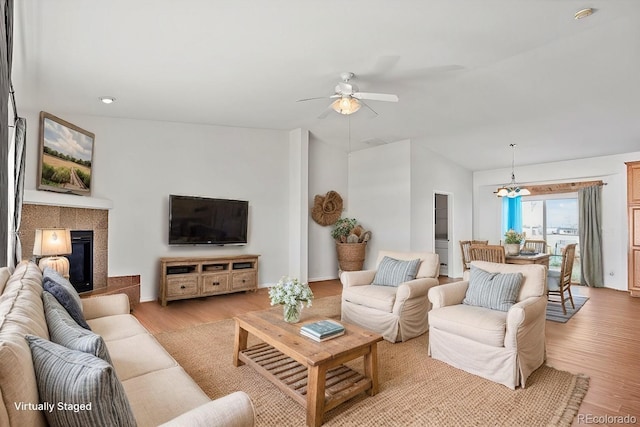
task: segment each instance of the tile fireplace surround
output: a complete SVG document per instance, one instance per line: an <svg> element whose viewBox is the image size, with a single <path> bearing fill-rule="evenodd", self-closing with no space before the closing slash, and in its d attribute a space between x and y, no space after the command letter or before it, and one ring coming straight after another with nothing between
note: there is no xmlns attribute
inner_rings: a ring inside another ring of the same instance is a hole
<svg viewBox="0 0 640 427"><path fill-rule="evenodd" d="M92 230L94 238L93 247L93 285L94 291L107 287L108 263L108 210L104 209L82 208L32 204L25 202L23 206L21 221L20 234L22 245L22 259L32 259L36 228L56 227L67 228L73 230Z"/></svg>

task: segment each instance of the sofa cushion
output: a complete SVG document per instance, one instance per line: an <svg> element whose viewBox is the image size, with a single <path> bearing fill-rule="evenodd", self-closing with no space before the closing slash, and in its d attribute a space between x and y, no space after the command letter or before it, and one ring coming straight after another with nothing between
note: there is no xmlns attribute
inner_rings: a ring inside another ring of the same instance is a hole
<svg viewBox="0 0 640 427"><path fill-rule="evenodd" d="M137 426L128 400L112 366L103 360L87 353L69 349L52 342L28 334L26 338L31 349L41 403L54 404L53 410L45 411L45 416L51 426L79 427L92 426Z"/></svg>
<svg viewBox="0 0 640 427"><path fill-rule="evenodd" d="M66 284L67 280L58 275L61 280L54 280L55 275L51 273L52 269L48 268L45 268L45 274L48 273L48 276L43 276L43 286L46 291L52 294L67 311L74 320L81 326L86 329L91 329L87 323L83 315L81 302L76 298L77 292L69 290Z"/></svg>
<svg viewBox="0 0 640 427"><path fill-rule="evenodd" d="M122 381L154 371L177 366L177 363L169 354L158 342L154 337L147 333L116 340L112 340L107 343L113 361L113 365L121 381Z"/></svg>
<svg viewBox="0 0 640 427"><path fill-rule="evenodd" d="M45 290L42 296L51 341L70 349L85 352L101 358L111 365L112 363L107 347L102 337L87 329L83 328L77 324L55 297Z"/></svg>
<svg viewBox="0 0 640 427"><path fill-rule="evenodd" d="M393 311L393 307L395 303L397 288L388 286L365 285L367 286L354 286L343 289L342 300L368 307L385 312L390 313Z"/></svg>
<svg viewBox="0 0 640 427"><path fill-rule="evenodd" d="M140 426L156 426L169 421L177 416L208 402L212 401L184 370L180 365L170 368L152 372L123 381L123 386L130 400L136 420Z"/></svg>
<svg viewBox="0 0 640 427"><path fill-rule="evenodd" d="M507 311L516 303L523 277L522 273L511 273L503 274L495 272L491 273L472 265L470 274L469 283L463 303L464 304L488 308L494 310Z"/></svg>
<svg viewBox="0 0 640 427"><path fill-rule="evenodd" d="M428 317L430 327L434 328L481 343L495 347L504 347L504 342L506 330L506 326L507 312L492 310L487 308L460 304L443 307L429 311Z"/></svg>
<svg viewBox="0 0 640 427"><path fill-rule="evenodd" d="M121 314L119 315L115 315L102 317L88 320L88 323L91 325L92 331L101 336L107 344L111 341L148 333L148 332L140 323L136 318L129 314Z"/></svg>
<svg viewBox="0 0 640 427"><path fill-rule="evenodd" d="M12 402L39 402L38 392L29 345L24 338L24 334L32 334L45 338L49 337L42 301L41 271L35 264L24 262L17 267L5 286L3 293L0 297L0 387L2 400L5 404L0 415L0 425L4 425L3 420L9 425L16 426L42 427L46 425L46 420L43 413L39 411L26 411L16 407Z"/></svg>
<svg viewBox="0 0 640 427"><path fill-rule="evenodd" d="M400 260L385 256L379 264L372 285L388 286L392 286L396 287L405 282L415 279L420 262L419 258L406 261L404 260Z"/></svg>
<svg viewBox="0 0 640 427"><path fill-rule="evenodd" d="M4 288L11 275L11 270L7 267L4 267L0 268L0 296L4 290Z"/></svg>

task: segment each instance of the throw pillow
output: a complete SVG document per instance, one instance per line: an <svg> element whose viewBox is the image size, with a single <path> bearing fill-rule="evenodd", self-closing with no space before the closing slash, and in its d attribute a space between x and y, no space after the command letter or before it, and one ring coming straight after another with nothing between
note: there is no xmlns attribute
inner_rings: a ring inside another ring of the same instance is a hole
<svg viewBox="0 0 640 427"><path fill-rule="evenodd" d="M32 335L26 335L31 350L40 400L50 406L44 411L49 426L81 427L92 426L137 426L128 400L112 366L103 360L90 354L66 348L57 344Z"/></svg>
<svg viewBox="0 0 640 427"><path fill-rule="evenodd" d="M68 279L64 277L57 271L49 267L45 267L43 274L43 283L48 282L54 282L64 287L68 292L70 296L74 299L82 310L82 305L80 297L77 291Z"/></svg>
<svg viewBox="0 0 640 427"><path fill-rule="evenodd" d="M112 365L112 361L108 352L107 347L102 337L78 325L56 298L47 291L43 291L42 295L44 306L44 310L51 341L73 350L82 351L93 355L99 357Z"/></svg>
<svg viewBox="0 0 640 427"><path fill-rule="evenodd" d="M77 295L77 292L72 292L67 289L67 287L60 282L52 279L53 275L48 274L46 281L43 277L43 286L46 291L52 294L78 324L84 328L90 330L90 326L87 324L83 314L81 301L75 298L74 294ZM45 272L52 269L45 268Z"/></svg>
<svg viewBox="0 0 640 427"><path fill-rule="evenodd" d="M494 310L507 311L516 303L523 277L522 273L491 273L471 265L469 283L463 304L488 308Z"/></svg>
<svg viewBox="0 0 640 427"><path fill-rule="evenodd" d="M421 259L420 258L408 261L400 260L385 256L380 263L377 270L372 285L392 286L396 287L405 282L415 279Z"/></svg>

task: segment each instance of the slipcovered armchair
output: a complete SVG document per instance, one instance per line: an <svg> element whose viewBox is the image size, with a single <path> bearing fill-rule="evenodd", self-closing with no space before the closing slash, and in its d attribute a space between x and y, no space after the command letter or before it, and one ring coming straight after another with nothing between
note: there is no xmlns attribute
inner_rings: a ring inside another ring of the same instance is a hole
<svg viewBox="0 0 640 427"><path fill-rule="evenodd" d="M546 279L547 271L544 265L517 265L472 261L470 271L465 271L463 281L446 284L430 289L428 295L433 308L429 313L429 355L450 365L514 389L518 386L524 387L528 376L545 362ZM491 308L475 304L482 299L487 300L498 301L497 307ZM522 274L517 286L506 283L518 273ZM508 291L498 296L498 289L504 290L507 287Z"/></svg>
<svg viewBox="0 0 640 427"><path fill-rule="evenodd" d="M348 271L342 272L340 278L343 285L341 313L341 319L346 322L358 325L381 334L385 340L392 342L404 341L422 334L428 330L428 311L431 307L426 294L430 288L439 284L439 254L422 252L401 252L379 251L375 270ZM393 285L383 279L396 274L391 267L406 264L400 261L413 261L412 269L414 278L410 280L396 280ZM375 279L384 284L374 283Z"/></svg>

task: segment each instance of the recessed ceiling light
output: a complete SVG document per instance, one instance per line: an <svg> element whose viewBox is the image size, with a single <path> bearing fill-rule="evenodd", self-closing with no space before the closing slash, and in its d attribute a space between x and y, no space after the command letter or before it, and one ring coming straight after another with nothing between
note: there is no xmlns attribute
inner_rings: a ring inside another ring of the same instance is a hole
<svg viewBox="0 0 640 427"><path fill-rule="evenodd" d="M590 8L586 8L576 12L574 16L574 19L579 20L587 17L592 15L594 13L594 9Z"/></svg>
<svg viewBox="0 0 640 427"><path fill-rule="evenodd" d="M99 97L99 100L104 103L106 104L110 104L116 101L117 100L113 97L103 96L105 97Z"/></svg>

